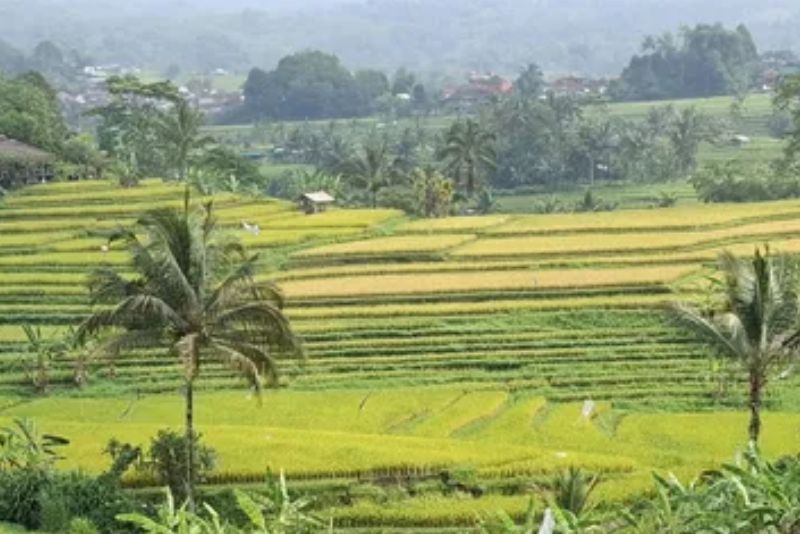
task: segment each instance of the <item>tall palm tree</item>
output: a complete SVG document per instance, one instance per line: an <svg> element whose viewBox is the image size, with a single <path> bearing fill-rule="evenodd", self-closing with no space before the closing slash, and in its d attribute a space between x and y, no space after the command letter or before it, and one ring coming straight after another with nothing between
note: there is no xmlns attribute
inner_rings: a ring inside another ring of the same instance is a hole
<svg viewBox="0 0 800 534"><path fill-rule="evenodd" d="M495 169L497 156L494 146L495 135L481 127L479 123L471 119L466 120L455 122L446 133L444 146L441 150L439 155L441 160L445 161L449 172L453 173L457 183L462 184L465 188L467 195L471 196L475 191L482 171Z"/></svg>
<svg viewBox="0 0 800 534"><path fill-rule="evenodd" d="M705 314L685 304L675 305L674 309L680 322L717 350L721 354L739 362L748 374L750 420L748 430L751 442L757 444L761 429L761 413L764 390L768 381L768 376L773 367L790 356L798 343L798 317L799 303L795 273L784 257L770 255L768 247L763 253L757 249L752 260L740 260L728 252L721 254L719 262L723 277L724 303L721 309L711 314Z"/></svg>
<svg viewBox="0 0 800 534"><path fill-rule="evenodd" d="M277 382L276 356L301 355L300 345L282 311L283 297L272 283L259 283L254 280L257 255L247 255L239 244L221 239L217 232L210 203L201 210L190 210L188 189L184 209L161 209L148 212L138 220L135 230L120 230L111 238L125 241L130 253L132 278L126 278L108 267L95 271L90 278L90 290L93 304L104 304L80 325L78 332L79 338L84 339L101 331L108 331L110 335L99 343L97 353L113 358L125 349L144 348L161 348L182 364L185 389L185 425L188 453L186 480L188 499L192 507L194 492L194 424L193 389L203 364L212 358L228 364L246 378L256 391L260 392L264 374L271 385Z"/></svg>
<svg viewBox="0 0 800 534"><path fill-rule="evenodd" d="M201 128L204 123L204 115L182 98L175 98L172 108L162 115L157 125L161 137L167 150L167 158L177 173L177 177L180 181L184 181L188 173L189 159L192 152L210 142L210 138L201 135Z"/></svg>
<svg viewBox="0 0 800 534"><path fill-rule="evenodd" d="M344 176L353 182L355 186L369 193L370 203L373 208L377 207L377 196L380 190L389 185L391 176L394 172L392 163L386 142L376 142L364 145L361 152L344 163L341 168Z"/></svg>

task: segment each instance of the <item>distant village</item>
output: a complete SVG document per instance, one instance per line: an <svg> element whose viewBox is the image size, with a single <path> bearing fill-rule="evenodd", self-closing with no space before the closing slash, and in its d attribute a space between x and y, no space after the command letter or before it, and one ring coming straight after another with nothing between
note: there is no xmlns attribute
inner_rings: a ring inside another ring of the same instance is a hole
<svg viewBox="0 0 800 534"><path fill-rule="evenodd" d="M96 65L83 67L82 72L79 76L78 90L59 92L58 96L61 103L66 109L79 113L86 111L93 108L105 105L109 102L109 96L106 90L106 80L113 76L122 76L129 75L142 76L142 71L138 68L131 68L113 64L111 65ZM215 88L210 78L216 76L225 76L229 74L225 69L217 69L212 72L198 77L184 85L179 85L179 90L182 96L207 115L212 117L230 108L240 104L244 98L242 90L230 91L225 91Z"/></svg>
<svg viewBox="0 0 800 534"><path fill-rule="evenodd" d="M105 82L109 77L131 75L142 76L142 69L113 65L94 65L84 67L78 81L79 90L61 91L58 96L63 107L72 111L71 116L108 103L109 97L106 91ZM492 98L508 94L513 90L513 83L510 79L499 74L472 72L466 75L463 83L446 85L439 93L439 99L441 103L464 110L480 104ZM241 104L244 100L243 90L227 91L217 88L213 81L214 77L229 76L229 72L220 68L211 72L198 75L188 82L179 86L180 94L209 117L217 116L227 110ZM584 96L604 96L608 87L609 80L574 76L568 76L555 79L546 84L547 89L557 95ZM398 99L411 98L411 95L397 94Z"/></svg>
<svg viewBox="0 0 800 534"><path fill-rule="evenodd" d="M78 77L77 89L59 92L59 99L68 116L78 117L87 110L107 104L109 99L104 83L110 76L142 75L142 69L111 64L84 66ZM469 111L491 99L510 93L514 88L511 78L492 72L471 72L466 75L461 83L447 84L438 93L438 102L447 110ZM182 96L192 103L212 120L225 112L244 103L244 94L241 87L234 90L221 90L214 82L214 78L234 75L225 69L219 68L209 72L196 74L188 81L178 86ZM566 75L545 80L545 91L556 95L589 98L604 98L613 80L606 78L595 78L573 75ZM764 92L770 92L783 75L800 72L800 63L795 55L776 52L762 55L760 74L757 87ZM396 98L400 100L413 98L410 94L396 94Z"/></svg>

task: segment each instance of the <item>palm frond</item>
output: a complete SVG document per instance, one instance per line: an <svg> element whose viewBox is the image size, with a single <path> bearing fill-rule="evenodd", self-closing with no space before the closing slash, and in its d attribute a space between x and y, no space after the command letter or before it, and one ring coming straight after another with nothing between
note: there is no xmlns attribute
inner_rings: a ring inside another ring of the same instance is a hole
<svg viewBox="0 0 800 534"><path fill-rule="evenodd" d="M250 302L228 310L217 316L211 328L212 335L217 335L221 332L233 329L243 332L250 336L254 344L267 346L286 354L302 355L302 351L298 340L292 331L288 321L280 309L266 302Z"/></svg>
<svg viewBox="0 0 800 534"><path fill-rule="evenodd" d="M670 310L674 319L679 323L689 329L704 341L727 356L745 360L748 350L746 337L742 335L740 324L733 314L725 314L725 319L721 321L715 321L694 308L685 304L679 303L671 305Z"/></svg>

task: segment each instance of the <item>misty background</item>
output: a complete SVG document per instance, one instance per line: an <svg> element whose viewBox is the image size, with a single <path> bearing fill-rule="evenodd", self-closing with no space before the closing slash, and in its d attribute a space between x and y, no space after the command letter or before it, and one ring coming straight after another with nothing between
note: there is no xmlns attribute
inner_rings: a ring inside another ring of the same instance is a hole
<svg viewBox="0 0 800 534"><path fill-rule="evenodd" d="M551 75L571 73L595 76L616 76L640 46L644 37L701 22L744 23L751 31L760 50L781 49L800 50L800 3L795 0L481 0L136 0L0 0L0 46L10 46L27 54L39 41L50 40L98 63L116 63L160 70L176 65L185 70L225 69L243 72L254 66L270 68L282 57L295 51L313 48L337 54L348 67L390 69L408 65L418 72L462 73L467 70L489 70L502 73L517 73L527 62L536 61Z"/></svg>

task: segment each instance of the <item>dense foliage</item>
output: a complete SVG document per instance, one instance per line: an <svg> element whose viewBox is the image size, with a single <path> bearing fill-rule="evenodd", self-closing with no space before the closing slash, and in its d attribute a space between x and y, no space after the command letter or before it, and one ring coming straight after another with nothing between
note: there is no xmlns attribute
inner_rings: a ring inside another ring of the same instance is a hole
<svg viewBox="0 0 800 534"><path fill-rule="evenodd" d="M26 73L13 78L4 78L0 72L0 133L8 137L54 152L60 151L65 141L68 131L60 111L55 91L42 75L37 73Z"/></svg>
<svg viewBox="0 0 800 534"><path fill-rule="evenodd" d="M678 39L668 33L660 37L648 37L642 47L642 55L634 56L628 66L623 71L619 83L612 89L616 97L627 100L650 100L734 94L746 91L754 84L758 54L750 32L742 24L734 30L727 30L719 24L713 26L702 24L691 28L683 28Z"/></svg>

